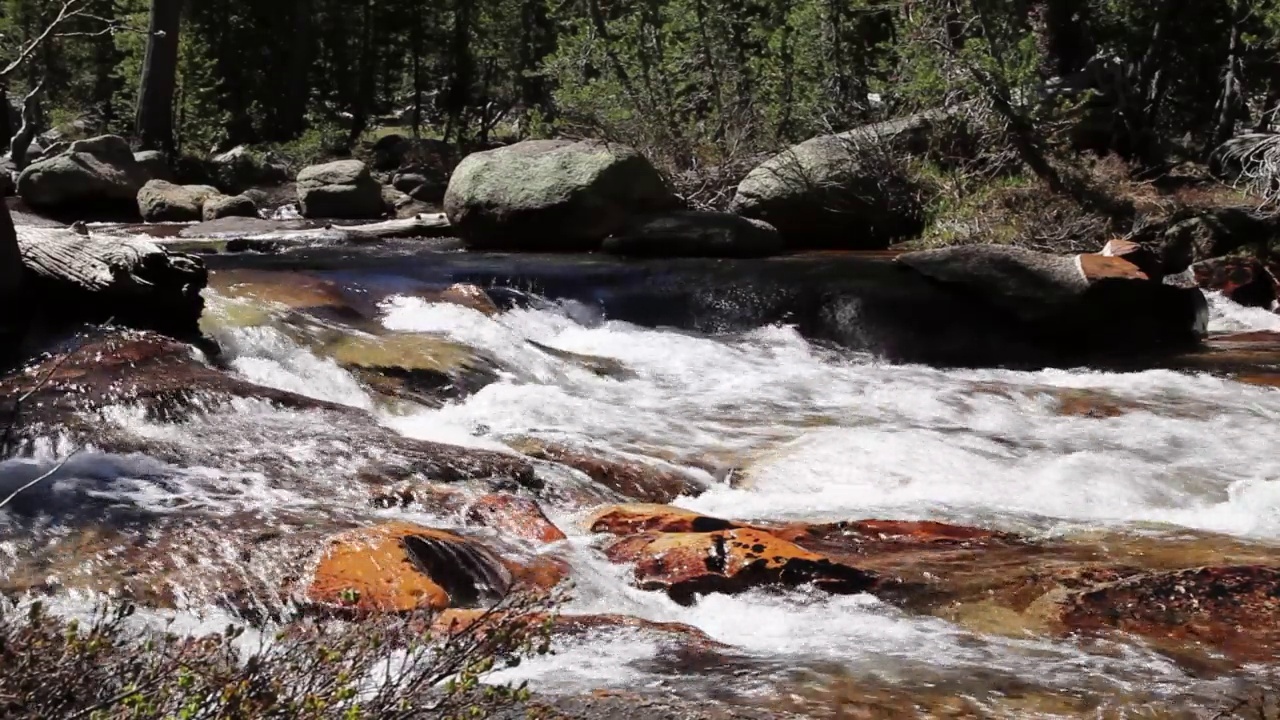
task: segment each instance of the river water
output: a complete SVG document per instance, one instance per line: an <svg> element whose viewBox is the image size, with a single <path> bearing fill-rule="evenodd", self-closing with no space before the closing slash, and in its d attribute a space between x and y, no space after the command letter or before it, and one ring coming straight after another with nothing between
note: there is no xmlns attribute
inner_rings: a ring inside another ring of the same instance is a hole
<svg viewBox="0 0 1280 720"><path fill-rule="evenodd" d="M211 293L206 325L227 350L234 371L256 383L368 410L385 426L412 437L494 449L513 436L532 436L697 467L708 491L675 504L719 517L820 522L869 518L938 520L1014 532L1038 539L1090 535L1152 539L1209 533L1259 549L1280 548L1280 392L1219 377L1157 369L1140 372L963 370L887 364L867 354L809 341L793 327L776 323L718 333L641 326L613 319L598 308L572 300L541 302L492 315L391 290L374 304L374 332L443 337L497 360L501 377L474 394L438 407L385 402L345 369L282 327L279 307ZM570 559L575 586L566 613L619 613L691 625L732 648L712 667L692 667L664 641L641 632L611 631L559 643L556 654L499 674L499 680L525 680L546 693L616 688L764 699L844 678L922 693L938 692L988 700L1028 693L1073 700L1065 714L1092 715L1098 706L1228 694L1237 682L1272 676L1274 668L1254 667L1227 675L1199 673L1140 643L984 633L939 618L909 614L868 596L829 597L806 589L706 596L690 607L631 586L627 568L607 564L583 528L581 509L549 505L544 509L571 537L557 551ZM371 511L340 462L316 449L342 429L307 429L307 415L250 402L202 422L170 427L119 411L113 419L140 435L199 446L221 433L311 471L313 483L280 487L249 460L180 473L146 468L145 458L98 456L71 464L41 499L94 496L162 512L320 512L457 527L460 519L419 509ZM1213 331L1280 330L1280 316L1212 298ZM1090 393L1126 410L1111 417L1062 414L1058 402L1063 392ZM561 351L616 360L627 376L605 377L529 341ZM1054 708L1015 711L989 703L996 714L1053 716Z"/></svg>

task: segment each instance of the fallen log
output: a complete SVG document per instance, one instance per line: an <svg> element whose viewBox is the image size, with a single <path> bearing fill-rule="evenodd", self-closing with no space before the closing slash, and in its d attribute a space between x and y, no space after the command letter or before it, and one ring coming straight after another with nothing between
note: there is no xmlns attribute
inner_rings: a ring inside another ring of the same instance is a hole
<svg viewBox="0 0 1280 720"><path fill-rule="evenodd" d="M141 238L111 237L58 228L19 227L15 233L24 271L21 296L32 317L39 315L40 324L53 326L112 321L126 327L156 331L182 340L199 338L198 322L204 307L201 292L208 282L204 262L193 256L168 251L158 244Z"/></svg>

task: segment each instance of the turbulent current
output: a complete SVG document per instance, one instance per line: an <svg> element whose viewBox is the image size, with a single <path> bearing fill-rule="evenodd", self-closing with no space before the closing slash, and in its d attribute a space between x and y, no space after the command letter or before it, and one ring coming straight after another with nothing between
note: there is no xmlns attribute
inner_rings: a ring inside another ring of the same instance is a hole
<svg viewBox="0 0 1280 720"><path fill-rule="evenodd" d="M370 411L385 426L408 437L502 450L504 439L520 436L573 443L693 468L709 489L674 504L719 517L822 522L868 518L938 520L1046 538L1098 535L1140 541L1208 532L1262 550L1280 547L1280 392L1216 376L1156 369L1141 372L957 370L883 363L868 355L809 341L788 324L713 334L633 325L577 301L539 302L491 316L460 306L393 292L376 303L375 328L339 328L342 333L427 334L479 352L499 368L497 381L436 408L378 397L350 371L279 324L270 304L212 294L206 322L238 374L252 382ZM688 607L630 585L627 570L600 558L575 511L551 505L545 511L566 533L574 587L566 612L613 613L691 625L732 649L707 668L643 633L615 629L558 642L556 653L496 676L500 680L526 680L543 692L666 688L703 695L769 697L853 677L911 691L936 691L986 699L1039 693L1059 700L1007 715L1067 715L1081 698L1226 697L1234 681L1199 673L1137 643L979 632L974 626L907 612L867 596L829 596L807 589L707 596ZM461 520L417 509L371 511L328 444L341 441L341 429L319 432L305 414L251 401L201 421L171 427L115 409L110 419L144 436L200 448L226 433L256 452L284 457L312 480L278 485L246 449L235 468L169 470L162 459L89 453L70 464L30 502L71 504L87 500L163 513L321 513L400 518L447 527ZM1280 316L1212 299L1215 332L1280 330ZM1124 410L1113 414L1062 413L1063 396L1090 398ZM0 490L11 490L46 464L9 466ZM608 360L624 372L601 375L576 360L580 355ZM1232 677L1263 676L1274 671L1258 667Z"/></svg>

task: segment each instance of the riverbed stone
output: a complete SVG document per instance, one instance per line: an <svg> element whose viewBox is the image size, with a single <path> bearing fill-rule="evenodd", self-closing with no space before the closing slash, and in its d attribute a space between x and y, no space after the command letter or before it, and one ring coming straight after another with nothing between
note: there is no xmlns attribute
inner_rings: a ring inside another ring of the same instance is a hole
<svg viewBox="0 0 1280 720"><path fill-rule="evenodd" d="M605 252L617 255L637 257L711 257L742 258L765 257L781 253L784 249L784 243L776 228L763 221L746 218L731 214L707 211L681 211L638 218L621 231L605 240L602 247Z"/></svg>
<svg viewBox="0 0 1280 720"><path fill-rule="evenodd" d="M302 216L309 218L355 219L374 219L382 217L384 213L382 186L373 178L365 164L357 160L341 160L325 164L308 167L300 172L297 179L298 195Z"/></svg>
<svg viewBox="0 0 1280 720"><path fill-rule="evenodd" d="M511 441L512 447L523 454L536 459L549 461L568 466L585 474L597 483L634 500L652 503L668 503L682 496L694 497L707 489L697 478L676 468L654 461L649 462L613 455L601 450L591 450L525 437Z"/></svg>
<svg viewBox="0 0 1280 720"><path fill-rule="evenodd" d="M245 195L229 196L218 195L207 199L202 210L202 218L206 223L227 217L238 217L255 218L259 217L259 208L252 198Z"/></svg>
<svg viewBox="0 0 1280 720"><path fill-rule="evenodd" d="M740 183L730 207L731 212L766 222L779 230L789 249L883 249L895 240L911 237L924 229L923 190L894 162L888 159L884 148L928 125L923 119L909 119L865 126L839 134L819 136L792 147L753 169Z"/></svg>
<svg viewBox="0 0 1280 720"><path fill-rule="evenodd" d="M676 202L662 177L644 157L630 147L596 141L532 140L467 156L453 172L444 200L445 213L470 248L487 250L578 251L598 249L603 240L621 229L636 216L673 207Z"/></svg>
<svg viewBox="0 0 1280 720"><path fill-rule="evenodd" d="M1220 292L1234 302L1245 306L1271 309L1280 296L1280 262L1265 262L1252 256L1229 256L1200 261L1191 267L1197 285L1205 290Z"/></svg>
<svg viewBox="0 0 1280 720"><path fill-rule="evenodd" d="M817 588L836 593L861 593L873 588L879 579L873 574L809 551L768 533L753 529L734 529L707 533L645 533L624 537L605 546L605 554L613 562L633 565L635 581L641 589L666 591L677 602L690 603L701 593L734 593L769 585L793 586L812 583Z"/></svg>
<svg viewBox="0 0 1280 720"><path fill-rule="evenodd" d="M137 161L127 141L117 136L103 136L72 143L64 153L36 161L23 170L18 179L18 194L32 207L50 211L88 215L99 212L135 214L138 194L148 179L146 171Z"/></svg>
<svg viewBox="0 0 1280 720"><path fill-rule="evenodd" d="M1117 630L1159 640L1191 641L1218 651L1239 662L1270 662L1280 655L1280 592L1280 566L1223 566L1138 574L1074 593L1060 602L1060 622L1072 631Z"/></svg>
<svg viewBox="0 0 1280 720"><path fill-rule="evenodd" d="M204 207L206 202L222 196L216 188L203 185L178 185L162 180L151 180L140 189L137 196L138 209L145 222L199 222L204 216Z"/></svg>
<svg viewBox="0 0 1280 720"><path fill-rule="evenodd" d="M323 549L306 593L307 600L318 605L335 609L392 612L408 612L420 609L442 610L449 607L467 607L499 599L513 587L516 578L505 561L495 552L479 543L449 532L402 523L391 524L355 530L332 538Z"/></svg>

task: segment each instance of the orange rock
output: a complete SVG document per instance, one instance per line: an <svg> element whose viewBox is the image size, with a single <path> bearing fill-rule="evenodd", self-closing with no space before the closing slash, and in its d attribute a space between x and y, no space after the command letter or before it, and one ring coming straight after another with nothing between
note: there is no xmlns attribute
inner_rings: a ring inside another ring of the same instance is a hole
<svg viewBox="0 0 1280 720"><path fill-rule="evenodd" d="M1169 572L1143 573L1071 595L1061 605L1060 621L1067 629L1090 631L1113 629L1157 639L1189 641L1206 645L1239 662L1273 662L1280 654L1280 572L1280 567L1242 565L1200 568Z"/></svg>
<svg viewBox="0 0 1280 720"><path fill-rule="evenodd" d="M590 533L607 533L621 536L644 532L677 533L690 533L709 532L747 527L737 523L707 516L667 505L645 504L634 504L609 507L596 514L589 523Z"/></svg>
<svg viewBox="0 0 1280 720"><path fill-rule="evenodd" d="M1127 259L1120 257L1112 257L1099 254L1084 254L1078 256L1081 268L1087 280L1091 283L1106 279L1150 280L1149 276Z"/></svg>
<svg viewBox="0 0 1280 720"><path fill-rule="evenodd" d="M566 535L547 518L535 500L505 493L493 493L482 496L467 508L467 516L469 520L513 536L542 543L551 543L566 539Z"/></svg>
<svg viewBox="0 0 1280 720"><path fill-rule="evenodd" d="M476 542L452 533L401 523L390 524L351 531L331 538L321 556L306 594L312 602L333 608L378 611L406 612L421 608L440 610L452 606L474 605L485 599L504 594L511 589L517 578L511 567L491 550Z"/></svg>
<svg viewBox="0 0 1280 720"><path fill-rule="evenodd" d="M442 290L433 290L418 292L417 296L431 303L446 303L468 308L488 316L498 315L501 311L488 294L482 289L476 285L464 283L456 283Z"/></svg>
<svg viewBox="0 0 1280 720"><path fill-rule="evenodd" d="M851 593L866 591L874 586L878 578L874 575L805 550L797 545L756 529L735 529L720 532L698 533L648 533L621 538L606 547L605 552L612 562L634 564L637 583L642 589L667 591L677 602L690 603L696 595L714 592L733 593L764 585L780 584L793 586L810 583L830 592Z"/></svg>

